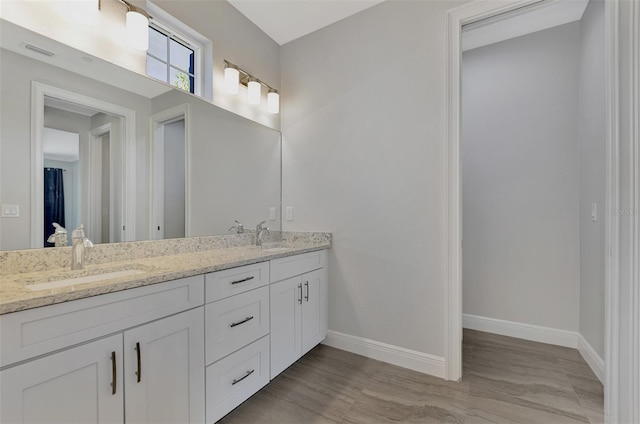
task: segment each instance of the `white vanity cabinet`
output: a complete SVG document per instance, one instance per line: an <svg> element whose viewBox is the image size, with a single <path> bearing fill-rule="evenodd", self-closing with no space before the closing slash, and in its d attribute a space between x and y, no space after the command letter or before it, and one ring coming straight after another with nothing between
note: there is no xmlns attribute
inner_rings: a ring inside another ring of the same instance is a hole
<svg viewBox="0 0 640 424"><path fill-rule="evenodd" d="M203 307L195 309L153 322L124 332L124 378L125 400L125 423L204 423L204 318Z"/></svg>
<svg viewBox="0 0 640 424"><path fill-rule="evenodd" d="M269 382L269 331L270 327L269 278L269 261L207 274L205 282L205 296L208 303L205 306L206 346L206 422L211 423L217 421L263 387Z"/></svg>
<svg viewBox="0 0 640 424"><path fill-rule="evenodd" d="M277 281L270 285L271 317L271 380L324 339L327 333L327 292L326 269L326 251L318 251L271 261L271 279Z"/></svg>
<svg viewBox="0 0 640 424"><path fill-rule="evenodd" d="M122 335L113 336L33 360L0 372L0 423L113 423L123 422L124 414L122 371Z"/></svg>
<svg viewBox="0 0 640 424"><path fill-rule="evenodd" d="M152 423L165 422L204 423L204 277L197 276L145 287L28 310L0 316L3 341L2 351L4 368L0 372L0 423L123 423ZM7 363L11 358L18 363Z"/></svg>

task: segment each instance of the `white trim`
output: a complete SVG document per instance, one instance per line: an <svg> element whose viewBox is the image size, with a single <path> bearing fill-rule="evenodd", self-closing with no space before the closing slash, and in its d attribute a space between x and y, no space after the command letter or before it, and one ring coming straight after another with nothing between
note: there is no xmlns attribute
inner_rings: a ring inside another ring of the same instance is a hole
<svg viewBox="0 0 640 424"><path fill-rule="evenodd" d="M640 3L636 0L632 5L631 17L632 17L630 36L631 67L632 82L633 86L632 93L631 117L632 135L631 172L632 182L631 186L632 224L633 231L631 253L630 251L632 266L631 285L634 289L632 303L633 322L632 327L632 368L631 372L632 380L632 393L631 400L636 399L632 404L632 422L640 422L640 281L640 51Z"/></svg>
<svg viewBox="0 0 640 424"><path fill-rule="evenodd" d="M136 141L135 136L136 114L134 110L35 81L31 82L31 158L31 247L42 247L44 235L43 220L44 220L43 203L44 192L42 142L42 129L44 125L44 100L46 96L85 106L99 111L123 117L124 121L123 147L121 154L121 161L124 165L122 172L122 209L121 213L123 221L122 241L130 241L135 240L136 182Z"/></svg>
<svg viewBox="0 0 640 424"><path fill-rule="evenodd" d="M446 374L445 378L449 380L459 380L462 375L462 269L461 192L460 142L461 106L461 59L462 55L461 38L461 30L463 25L533 4L542 2L539 0L510 0L502 2L474 1L446 11L447 36L446 41L446 104L446 150L447 157L443 159L447 169L446 190L448 195L447 208L447 262L445 316L444 336L445 344ZM548 2L554 0L541 0Z"/></svg>
<svg viewBox="0 0 640 424"><path fill-rule="evenodd" d="M185 237L191 237L191 200L192 196L191 189L191 154L190 105L186 103L151 115L150 120L150 159L149 174L150 178L149 201L150 208L149 213L149 239L160 239L164 238L164 231L163 227L158 235L155 229L160 221L163 221L163 211L158 208L156 204L164 201L163 197L164 189L164 183L157 178L157 174L164 175L161 171L162 164L157 164L157 151L156 146L161 145L164 141L164 125L170 121L175 121L184 118L185 129Z"/></svg>
<svg viewBox="0 0 640 424"><path fill-rule="evenodd" d="M605 6L605 39L606 105L606 177L605 206L609 213L605 215L605 358L604 416L607 423L618 423L619 399L619 319L618 315L619 305L619 216L615 212L619 210L619 112L618 108L619 84L619 48L618 33L619 1L606 1Z"/></svg>
<svg viewBox="0 0 640 424"><path fill-rule="evenodd" d="M595 350L589 343L582 335L578 333L577 348L580 353L589 366L600 381L603 385L605 381L605 364L603 359L599 356Z"/></svg>
<svg viewBox="0 0 640 424"><path fill-rule="evenodd" d="M91 130L90 132L89 155L91 159L88 173L89 199L89 212L86 216L85 228L89 229L88 234L93 234L102 233L102 196L96 196L95 193L102 193L102 137L109 132L110 138L112 131L112 124L108 123ZM111 171L109 174L109 186L110 190L109 197L109 224L110 232L108 241L113 241L114 228L113 215L114 179ZM104 233L99 242L105 243Z"/></svg>
<svg viewBox="0 0 640 424"><path fill-rule="evenodd" d="M343 350L370 358L441 378L445 378L445 361L443 357L428 354L392 345L364 338L329 330L326 338L322 344Z"/></svg>
<svg viewBox="0 0 640 424"><path fill-rule="evenodd" d="M463 327L470 329L533 341L572 348L577 348L578 344L578 333L574 331L565 330L535 325L504 320L467 314L463 314Z"/></svg>

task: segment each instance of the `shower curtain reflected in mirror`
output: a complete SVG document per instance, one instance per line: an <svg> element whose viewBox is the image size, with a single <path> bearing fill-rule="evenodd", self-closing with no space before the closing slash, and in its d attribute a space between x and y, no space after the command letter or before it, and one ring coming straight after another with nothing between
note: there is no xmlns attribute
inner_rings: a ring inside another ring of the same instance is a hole
<svg viewBox="0 0 640 424"><path fill-rule="evenodd" d="M65 210L64 197L63 170L56 168L44 168L44 247L53 247L54 243L47 243L48 236L54 232L53 221L65 227Z"/></svg>

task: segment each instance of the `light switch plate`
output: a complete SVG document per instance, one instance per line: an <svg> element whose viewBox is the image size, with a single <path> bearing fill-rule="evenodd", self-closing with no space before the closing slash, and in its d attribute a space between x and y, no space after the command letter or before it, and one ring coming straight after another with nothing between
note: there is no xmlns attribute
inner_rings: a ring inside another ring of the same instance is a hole
<svg viewBox="0 0 640 424"><path fill-rule="evenodd" d="M591 203L591 218L592 222L596 222L597 220L597 204L593 203L592 205Z"/></svg>
<svg viewBox="0 0 640 424"><path fill-rule="evenodd" d="M1 212L1 216L4 218L16 218L20 216L19 211L19 205L15 205L3 204L1 208L2 214Z"/></svg>
<svg viewBox="0 0 640 424"><path fill-rule="evenodd" d="M269 220L274 221L276 220L276 208L274 207L270 207L269 210Z"/></svg>
<svg viewBox="0 0 640 424"><path fill-rule="evenodd" d="M293 221L293 207L286 207L286 220L289 221Z"/></svg>

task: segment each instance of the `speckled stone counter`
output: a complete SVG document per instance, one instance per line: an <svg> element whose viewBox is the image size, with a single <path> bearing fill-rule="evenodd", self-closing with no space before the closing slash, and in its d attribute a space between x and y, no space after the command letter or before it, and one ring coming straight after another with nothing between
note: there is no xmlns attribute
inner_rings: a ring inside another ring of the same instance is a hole
<svg viewBox="0 0 640 424"><path fill-rule="evenodd" d="M0 314L4 314L143 286L303 253L331 248L331 233L309 233L273 232L261 248L254 245L255 233L165 240L105 244L89 249L85 257L86 265L84 270L70 271L71 247L29 250L0 252ZM28 285L79 277L102 274L122 270L140 270L139 274L68 286L34 291L28 289Z"/></svg>

